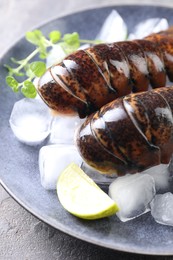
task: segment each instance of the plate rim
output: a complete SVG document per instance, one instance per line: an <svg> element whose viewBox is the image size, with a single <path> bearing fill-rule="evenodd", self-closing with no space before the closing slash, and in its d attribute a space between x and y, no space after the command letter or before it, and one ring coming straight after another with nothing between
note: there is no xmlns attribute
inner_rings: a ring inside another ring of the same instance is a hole
<svg viewBox="0 0 173 260"><path fill-rule="evenodd" d="M124 7L122 8L135 7L145 7L158 8L173 9L173 7L168 6L164 5L157 5L157 2L154 6L154 4L145 3L137 4L133 3L129 4L126 3L118 4L115 3L115 5L112 5L112 4L99 7L96 7L92 8L92 7L80 10L70 13L69 13L55 17L49 20L49 19L39 23L35 26L32 26L29 30L39 29L47 25L48 24L53 22L57 20L58 19L63 19L67 17L72 16L76 14L79 14L84 12L91 11L108 8L112 8L119 7L117 8ZM25 35L23 34L15 40L15 42L2 52L0 56L0 61L3 59L14 46L24 39L25 39Z"/></svg>

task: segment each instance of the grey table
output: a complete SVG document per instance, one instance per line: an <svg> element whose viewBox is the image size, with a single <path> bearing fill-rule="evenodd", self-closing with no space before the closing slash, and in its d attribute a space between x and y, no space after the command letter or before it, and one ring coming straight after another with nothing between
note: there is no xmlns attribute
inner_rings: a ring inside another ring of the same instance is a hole
<svg viewBox="0 0 173 260"><path fill-rule="evenodd" d="M63 260L68 259L72 260L89 259L142 259L140 260L149 259L173 259L173 257L162 257L135 255L105 249L79 240L69 236L45 224L33 216L14 201L5 191L1 186L0 189L0 260L49 260L58 259ZM129 1L113 0L68 0L64 1L56 0L39 0L35 1L29 0L0 0L0 30L1 34L0 47L0 56L16 41L23 36L25 32L45 22L57 17L77 11L100 6L135 3L141 4L153 4L158 5L173 6L173 1L169 0L165 1L141 1L138 3L138 0Z"/></svg>

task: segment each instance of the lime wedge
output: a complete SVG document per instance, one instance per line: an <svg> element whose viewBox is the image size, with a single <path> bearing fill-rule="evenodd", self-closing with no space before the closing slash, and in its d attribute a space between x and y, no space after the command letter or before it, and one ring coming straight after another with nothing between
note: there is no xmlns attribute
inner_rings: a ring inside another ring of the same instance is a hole
<svg viewBox="0 0 173 260"><path fill-rule="evenodd" d="M57 187L57 192L60 202L65 209L72 214L78 217L85 219L97 219L106 217L114 214L118 211L118 207L114 201L103 191L97 186L95 182L86 175L75 163L71 163L62 173L58 178Z"/></svg>

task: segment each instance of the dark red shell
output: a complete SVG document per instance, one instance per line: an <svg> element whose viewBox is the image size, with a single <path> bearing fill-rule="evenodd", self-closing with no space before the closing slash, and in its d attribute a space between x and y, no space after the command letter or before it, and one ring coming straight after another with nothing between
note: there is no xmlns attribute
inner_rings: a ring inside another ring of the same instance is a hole
<svg viewBox="0 0 173 260"><path fill-rule="evenodd" d="M84 160L91 166L102 172L109 173L115 173L118 175L123 175L127 173L131 173L138 172L159 164L168 164L173 152L173 87L164 87L145 92L131 94L122 98L117 99L104 106L98 111L90 116L81 127L77 133L76 142L80 153Z"/></svg>
<svg viewBox="0 0 173 260"><path fill-rule="evenodd" d="M173 80L173 30L171 27L169 30L161 32L157 34L153 34L142 40L127 41L109 44L99 44L85 50L80 50L68 56L59 64L52 66L40 79L38 86L38 92L48 106L59 113L71 115L78 114L82 118L101 108L102 106L119 97L127 95L133 92L147 91L151 87L155 88L165 86L166 82L166 74L172 82Z"/></svg>

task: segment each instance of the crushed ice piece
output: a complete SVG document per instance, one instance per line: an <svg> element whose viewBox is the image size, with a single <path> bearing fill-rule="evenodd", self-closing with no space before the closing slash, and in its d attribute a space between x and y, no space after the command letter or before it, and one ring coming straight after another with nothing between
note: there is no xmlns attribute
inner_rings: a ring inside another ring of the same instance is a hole
<svg viewBox="0 0 173 260"><path fill-rule="evenodd" d="M61 62L62 62L62 61L67 55L63 49L60 44L55 44L57 45L54 45L49 53L49 54L46 59L46 67L48 68L55 64L57 64ZM80 50L86 49L86 48L90 47L90 44L84 44L80 46L79 49Z"/></svg>
<svg viewBox="0 0 173 260"><path fill-rule="evenodd" d="M155 196L155 197L152 201L150 205L151 205L151 214L157 223L165 225L168 225L173 226L173 194L170 192L168 192L164 194L159 194Z"/></svg>
<svg viewBox="0 0 173 260"><path fill-rule="evenodd" d="M79 154L76 147L73 145L66 145L58 144L56 145L50 145L44 146L40 149L39 154L39 169L40 173L41 183L44 188L48 190L52 190L56 189L56 185L58 177L63 170L71 163L73 162L77 164L80 167L82 163L82 159Z"/></svg>
<svg viewBox="0 0 173 260"><path fill-rule="evenodd" d="M39 77L35 77L33 81L33 83L36 89L37 89L39 80ZM36 98L41 97L37 94L36 97ZM41 99L42 98L40 98L40 99Z"/></svg>
<svg viewBox="0 0 173 260"><path fill-rule="evenodd" d="M109 195L118 205L120 209L118 213L117 211L117 216L118 216L120 220L124 222L137 217L149 211L150 211L149 203L151 202L154 197L156 193L155 188L155 183L153 177L147 174L143 174L138 173L131 175L129 174L122 177L118 177L109 187Z"/></svg>
<svg viewBox="0 0 173 260"><path fill-rule="evenodd" d="M164 18L151 18L141 22L135 26L133 33L129 34L128 39L131 40L136 39L140 39L145 37L152 33L156 33L160 31L168 29L169 25L167 20Z"/></svg>
<svg viewBox="0 0 173 260"><path fill-rule="evenodd" d="M115 175L108 175L101 173L93 168L90 167L87 163L83 162L82 163L81 167L84 172L99 185L105 187L109 185L113 182L116 177Z"/></svg>
<svg viewBox="0 0 173 260"><path fill-rule="evenodd" d="M55 116L52 122L51 131L51 133L49 139L49 144L55 144L59 143L64 144L73 144L74 142L74 137L75 131L78 126L84 122L84 119L81 119L77 116L70 117L62 116Z"/></svg>
<svg viewBox="0 0 173 260"><path fill-rule="evenodd" d="M44 102L39 99L32 99L24 98L19 101L16 102L13 107L11 115L9 120L11 128L13 132L17 139L23 143L30 145L37 145L41 143L47 138L50 133L50 128L52 117L50 114L48 107L44 104Z"/></svg>
<svg viewBox="0 0 173 260"><path fill-rule="evenodd" d="M96 37L96 39L109 43L113 42L122 41L126 39L127 37L127 27L124 21L120 15L116 10L112 10L112 11L105 20L99 32Z"/></svg>
<svg viewBox="0 0 173 260"><path fill-rule="evenodd" d="M156 192L160 192L167 191L169 188L170 182L170 176L169 165L167 164L162 164L155 166L148 169L140 173L143 174L147 174L151 175L154 179L155 183Z"/></svg>
<svg viewBox="0 0 173 260"><path fill-rule="evenodd" d="M47 57L46 62L46 66L47 68L55 64L57 64L61 62L67 55L64 51L60 44L55 44L57 45L54 45L49 53L49 55Z"/></svg>
<svg viewBox="0 0 173 260"><path fill-rule="evenodd" d="M86 49L90 47L90 44L86 44L88 43L81 45L78 49L78 50L82 50Z"/></svg>

